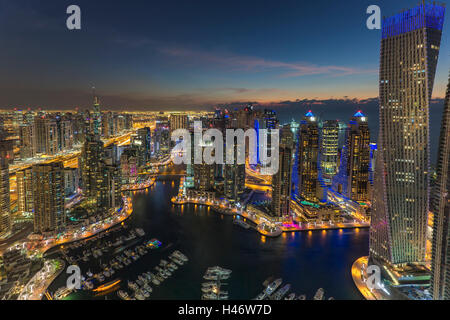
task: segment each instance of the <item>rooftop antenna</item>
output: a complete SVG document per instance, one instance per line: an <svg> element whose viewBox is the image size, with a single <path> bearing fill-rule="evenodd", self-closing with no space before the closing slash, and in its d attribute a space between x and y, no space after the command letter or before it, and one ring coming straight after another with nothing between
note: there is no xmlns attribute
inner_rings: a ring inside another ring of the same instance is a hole
<svg viewBox="0 0 450 320"><path fill-rule="evenodd" d="M96 89L94 85L92 88L92 89L94 101L94 105L98 105L99 104L98 99L98 97L96 95Z"/></svg>

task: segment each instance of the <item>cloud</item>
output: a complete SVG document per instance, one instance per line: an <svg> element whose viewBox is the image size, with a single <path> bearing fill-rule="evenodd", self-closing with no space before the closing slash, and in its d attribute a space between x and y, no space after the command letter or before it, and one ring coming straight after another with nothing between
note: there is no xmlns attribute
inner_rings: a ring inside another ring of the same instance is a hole
<svg viewBox="0 0 450 320"><path fill-rule="evenodd" d="M257 57L234 55L236 54L220 54L183 48L169 47L162 47L157 50L164 55L176 58L189 59L204 65L210 65L230 68L236 71L251 71L255 72L266 71L279 71L279 77L286 78L313 75L344 76L362 74L375 74L378 70L331 65L318 65L301 62L292 63L266 59Z"/></svg>

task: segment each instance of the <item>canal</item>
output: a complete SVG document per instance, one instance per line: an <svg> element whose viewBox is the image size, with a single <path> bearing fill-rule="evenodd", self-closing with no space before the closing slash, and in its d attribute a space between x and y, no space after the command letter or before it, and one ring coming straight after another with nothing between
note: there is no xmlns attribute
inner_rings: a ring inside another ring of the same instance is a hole
<svg viewBox="0 0 450 320"><path fill-rule="evenodd" d="M221 215L206 207L192 205L176 206L170 203L170 198L178 193L179 177L165 177L164 180L158 180L149 190L132 193L134 211L127 223L131 228L144 228L146 239L157 238L163 243L163 249L151 252L135 263L120 275L124 289L128 280L135 280L140 273L150 271L176 249L182 252L191 260L179 269L158 287L153 286L152 300L200 299L202 277L208 267L219 265L233 271L227 287L231 299L253 299L263 290L262 283L269 277L282 278L284 283L291 283L291 293L306 294L308 300L312 298L318 288L324 288L326 298L331 296L337 299L363 299L354 285L350 272L353 262L358 258L368 254L368 245L369 229L360 229L288 233L276 239L265 238L253 230L247 230L233 223L233 217ZM70 299L119 299L114 291L104 296L95 296L85 293L71 294ZM49 289L51 293L63 285L67 276L62 274Z"/></svg>

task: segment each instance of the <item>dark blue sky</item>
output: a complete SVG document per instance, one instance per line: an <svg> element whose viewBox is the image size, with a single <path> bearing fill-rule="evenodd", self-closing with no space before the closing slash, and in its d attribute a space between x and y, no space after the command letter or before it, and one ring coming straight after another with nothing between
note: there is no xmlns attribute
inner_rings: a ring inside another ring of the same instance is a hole
<svg viewBox="0 0 450 320"><path fill-rule="evenodd" d="M23 107L64 108L87 105L90 101L90 88L94 83L106 106L114 108L150 108L168 109L201 108L219 103L253 101L266 103L302 99L316 99L369 98L378 96L378 75L380 31L366 29L367 7L372 4L380 5L383 15L391 15L417 4L418 0L381 1L371 0L321 1L144 1L100 0L80 1L0 0L0 108ZM446 16L434 96L443 98L450 66L449 22ZM66 7L71 4L80 5L82 12L82 31L69 31L66 27Z"/></svg>

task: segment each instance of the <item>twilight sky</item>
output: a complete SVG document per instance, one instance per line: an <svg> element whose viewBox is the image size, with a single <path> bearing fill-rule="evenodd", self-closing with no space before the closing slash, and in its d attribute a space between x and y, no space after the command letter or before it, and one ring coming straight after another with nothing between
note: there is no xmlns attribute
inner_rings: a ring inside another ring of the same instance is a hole
<svg viewBox="0 0 450 320"><path fill-rule="evenodd" d="M378 73L380 38L380 30L367 30L366 25L366 8L372 4L380 5L383 15L389 16L417 4L419 0L357 0L335 1L324 0L306 1L294 0L270 1L258 0L222 1L80 0L0 0L0 109L35 107L59 109L90 105L90 88L95 85L104 105L116 109L168 110L197 109L221 103L244 102L277 103L281 101L359 99L376 98L378 94ZM450 26L447 12L433 97L444 97L450 66ZM82 31L69 31L66 27L66 8L72 4L80 5L82 13Z"/></svg>

